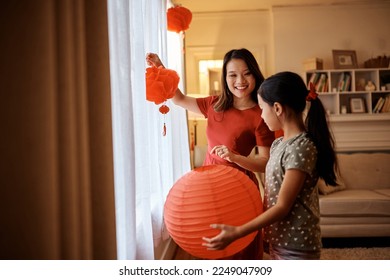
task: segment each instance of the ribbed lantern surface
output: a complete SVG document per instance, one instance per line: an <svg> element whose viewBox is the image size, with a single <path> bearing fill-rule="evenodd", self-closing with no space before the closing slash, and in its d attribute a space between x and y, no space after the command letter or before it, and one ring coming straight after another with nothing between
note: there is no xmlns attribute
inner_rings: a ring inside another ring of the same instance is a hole
<svg viewBox="0 0 390 280"><path fill-rule="evenodd" d="M167 29L174 32L179 33L188 29L190 24L192 20L192 14L190 10L184 7L180 6L174 6L176 7L172 7L167 10Z"/></svg>
<svg viewBox="0 0 390 280"><path fill-rule="evenodd" d="M189 172L183 176L174 184L167 197L164 208L164 218L168 231L175 242L185 251L196 257L207 259L218 259L231 256L245 248L254 239L256 232L233 242L228 247L223 250L212 251L201 245L203 242L202 237L212 237L218 234L220 230L216 229L210 228L210 224L242 225L262 213L262 203L259 190L255 184L247 175L235 168L223 165L210 165L197 168Z"/></svg>

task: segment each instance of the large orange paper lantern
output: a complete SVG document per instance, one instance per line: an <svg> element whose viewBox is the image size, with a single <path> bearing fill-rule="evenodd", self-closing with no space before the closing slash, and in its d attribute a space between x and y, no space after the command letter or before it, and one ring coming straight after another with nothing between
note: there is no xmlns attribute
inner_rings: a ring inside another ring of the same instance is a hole
<svg viewBox="0 0 390 280"><path fill-rule="evenodd" d="M197 168L189 172L183 176L174 184L167 197L164 207L164 218L167 229L174 241L184 250L196 257L207 259L218 259L231 256L243 249L251 243L258 232L255 232L233 242L223 250L209 250L201 244L203 243L202 237L212 237L218 234L220 230L211 228L209 224L225 224L239 226L251 220L262 213L262 204L259 191L256 185L247 175L235 168L223 165L210 165Z"/></svg>
<svg viewBox="0 0 390 280"><path fill-rule="evenodd" d="M192 15L191 11L184 7L180 6L174 6L176 7L169 8L167 11L167 27L169 31L173 31L174 32L179 33L188 29L192 19Z"/></svg>

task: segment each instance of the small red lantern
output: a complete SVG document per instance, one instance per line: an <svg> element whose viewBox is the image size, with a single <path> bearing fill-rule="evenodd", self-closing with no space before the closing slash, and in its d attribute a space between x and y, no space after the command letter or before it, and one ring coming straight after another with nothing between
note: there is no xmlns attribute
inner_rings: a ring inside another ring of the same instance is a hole
<svg viewBox="0 0 390 280"><path fill-rule="evenodd" d="M209 250L201 244L203 243L202 237L212 237L218 234L220 230L211 228L209 224L216 224L241 225L253 219L262 213L262 203L259 190L252 180L242 172L235 168L223 165L210 165L197 168L189 172L183 176L174 184L167 197L164 207L164 218L167 229L174 241L184 250L196 257L207 259L218 259L231 256L239 252L251 243L258 232L255 232L233 242L223 250Z"/></svg>
<svg viewBox="0 0 390 280"><path fill-rule="evenodd" d="M164 105L162 105L159 109L160 113L165 114L167 114L170 110L168 106Z"/></svg>
<svg viewBox="0 0 390 280"><path fill-rule="evenodd" d="M174 32L179 33L188 29L192 19L192 15L191 11L184 7L180 6L174 6L176 7L169 8L167 12L167 27L169 31L173 31Z"/></svg>
<svg viewBox="0 0 390 280"><path fill-rule="evenodd" d="M178 85L180 79L176 71L168 69L161 67L148 67L146 70L146 100L153 102L157 105L166 102L166 100L171 98L175 95ZM160 112L165 115L169 112L169 107L164 104L159 109ZM166 136L166 127L164 121L163 131L163 135Z"/></svg>

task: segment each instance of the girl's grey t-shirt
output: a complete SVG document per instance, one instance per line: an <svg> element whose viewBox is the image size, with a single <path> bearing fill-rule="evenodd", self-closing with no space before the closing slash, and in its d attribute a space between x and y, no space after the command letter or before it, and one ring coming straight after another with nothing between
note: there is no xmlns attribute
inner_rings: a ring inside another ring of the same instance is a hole
<svg viewBox="0 0 390 280"><path fill-rule="evenodd" d="M283 137L276 139L271 147L271 151L270 158L266 167L264 209L265 210L276 204L278 196L285 174L288 169L297 169L301 170L307 174L304 184L293 205L291 210L282 220L264 228L265 240L271 244L295 250L314 251L319 251L321 247L321 235L319 223L320 214L319 207L318 189L316 185L318 178L316 169L317 153L317 149L306 133L302 133L290 139L283 141Z"/></svg>

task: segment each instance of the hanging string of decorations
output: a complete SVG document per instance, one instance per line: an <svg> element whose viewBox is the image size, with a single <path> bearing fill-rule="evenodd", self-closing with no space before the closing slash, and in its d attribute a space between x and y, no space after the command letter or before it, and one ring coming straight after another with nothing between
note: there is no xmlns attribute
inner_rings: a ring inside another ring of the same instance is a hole
<svg viewBox="0 0 390 280"><path fill-rule="evenodd" d="M157 105L162 104L159 108L159 112L164 115L163 136L166 136L166 131L165 116L170 110L168 106L166 105L166 101L174 96L177 89L178 85L180 79L176 71L162 67L148 67L145 74L146 80L146 99L151 102L153 102Z"/></svg>

